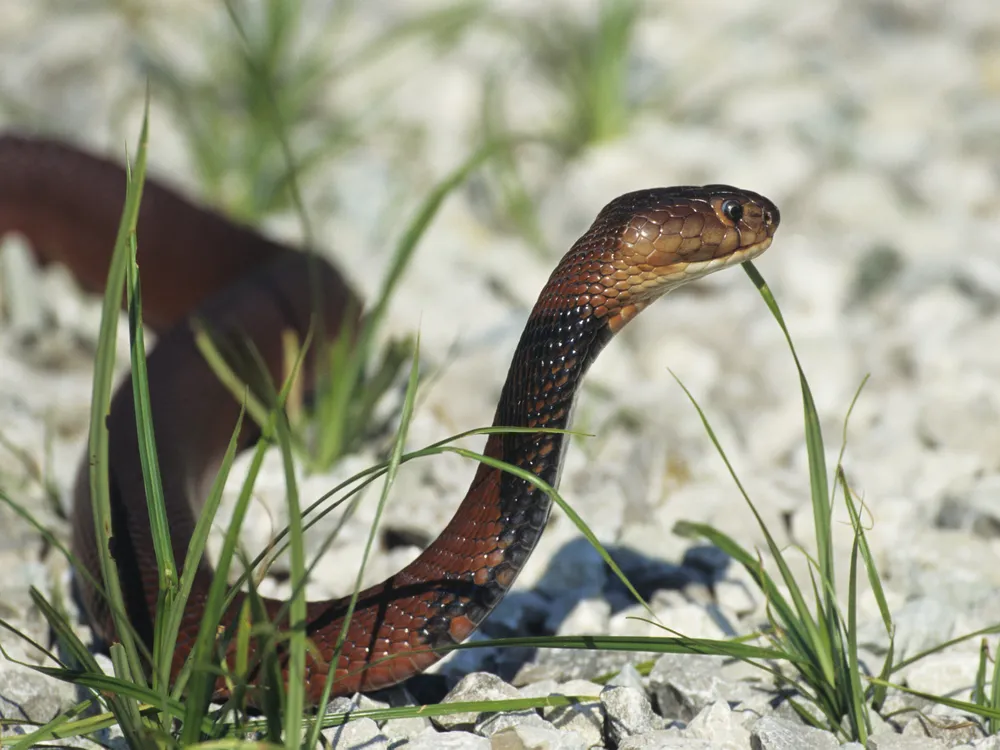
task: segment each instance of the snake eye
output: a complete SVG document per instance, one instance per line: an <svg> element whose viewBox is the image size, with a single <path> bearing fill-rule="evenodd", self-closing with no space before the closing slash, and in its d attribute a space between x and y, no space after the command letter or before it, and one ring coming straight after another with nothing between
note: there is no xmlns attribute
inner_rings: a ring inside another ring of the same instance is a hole
<svg viewBox="0 0 1000 750"><path fill-rule="evenodd" d="M738 200L730 199L724 202L721 207L721 211L724 216L734 223L736 223L744 216L744 210L742 205Z"/></svg>

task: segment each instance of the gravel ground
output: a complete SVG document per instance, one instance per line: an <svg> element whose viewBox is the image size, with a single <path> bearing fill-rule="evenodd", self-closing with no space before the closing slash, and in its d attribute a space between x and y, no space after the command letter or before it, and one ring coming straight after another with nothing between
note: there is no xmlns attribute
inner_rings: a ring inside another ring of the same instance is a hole
<svg viewBox="0 0 1000 750"><path fill-rule="evenodd" d="M622 135L584 148L565 164L537 146L519 153L525 186L536 203L540 238L534 245L502 227L494 182L479 178L444 206L390 307L390 333L418 332L428 373L410 437L412 447L488 422L520 327L551 266L608 200L626 190L658 185L725 181L759 191L778 203L783 219L773 247L757 263L780 303L814 393L833 466L847 407L865 375L871 374L850 419L845 468L870 517L869 539L896 622L898 657L1000 621L1000 430L1000 15L993 0L684 1L646 4L629 54L627 129ZM574 440L562 478L563 493L649 596L660 620L689 636L719 637L751 631L765 621L765 603L740 569L671 532L678 519L711 523L751 548L765 542L670 369L693 391L779 544L811 548L812 522L798 380L782 334L744 274L731 270L686 289L645 312L596 363L578 404L576 426L597 436ZM292 145L306 150L320 139L323 123L355 123L361 140L303 176L303 190L318 241L369 298L376 292L402 220L432 185L468 153L481 131L485 81L496 81L509 127L528 132L556 130L566 119L564 90L541 76L528 31L595 17L597 3L504 1L454 38L405 37L379 46L375 59L354 55L393 22L445 6L397 1L361 4L337 31L306 23L301 45L334 64ZM602 695L573 715L546 712L399 726L358 723L330 740L342 747L585 748L836 748L840 740L802 726L791 711L771 709L745 668L666 656L646 679L625 667L611 689L585 683L610 665L588 655L511 655L453 659L441 670L450 681L481 668L505 678L472 674L450 693L505 697L556 692ZM221 8L188 0L165 0L149 11L140 4L91 2L73 10L54 2L12 1L0 7L0 126L52 133L112 154L138 131L147 62L159 55L192 76L213 69L227 21ZM35 272L10 242L0 258L0 486L59 532L85 436L97 311L57 270ZM653 633L627 617L638 612L570 522L557 511L537 551L485 632ZM0 567L5 570L0 615L44 641L48 635L26 592L32 584L51 594L67 582L65 564L27 527L1 506ZM384 525L432 539L450 516L473 469L466 462L444 456L403 470ZM999 747L980 730L934 708L881 723L868 748ZM152 96L151 170L195 196L205 189L181 117L155 85ZM914 664L899 675L911 688L968 699L981 645L975 640ZM46 720L74 698L40 677L0 662L0 716ZM280 461L258 484L259 502L245 543L259 548L282 519ZM330 551L311 590L316 596L350 589L361 540ZM886 640L874 599L860 598L859 643L877 667ZM303 498L319 496L337 480L375 460L378 445L327 475L303 477ZM843 598L852 536L845 509L837 507L833 525ZM367 573L377 581L416 555L414 546L382 550ZM267 231L298 241L294 215L270 216ZM372 513L361 509L348 537L362 540ZM0 643L24 657L23 643L0 632ZM792 551L793 567L806 576L806 558Z"/></svg>

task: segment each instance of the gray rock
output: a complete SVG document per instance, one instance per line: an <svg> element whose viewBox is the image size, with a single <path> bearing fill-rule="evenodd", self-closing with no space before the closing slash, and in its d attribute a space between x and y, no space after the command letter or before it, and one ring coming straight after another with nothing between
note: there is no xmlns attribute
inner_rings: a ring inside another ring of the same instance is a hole
<svg viewBox="0 0 1000 750"><path fill-rule="evenodd" d="M44 723L53 718L76 702L76 691L73 685L43 675L27 667L0 658L0 718L12 720L25 720Z"/></svg>
<svg viewBox="0 0 1000 750"><path fill-rule="evenodd" d="M951 649L947 651L928 655L901 671L907 685L914 690L931 694L950 695L970 691L979 662L978 650L966 649Z"/></svg>
<svg viewBox="0 0 1000 750"><path fill-rule="evenodd" d="M621 743L624 739L664 728L664 719L655 713L645 692L634 687L624 686L608 686L601 694L601 701L605 714L605 729L608 740L613 744Z"/></svg>
<svg viewBox="0 0 1000 750"><path fill-rule="evenodd" d="M474 727L475 732L485 737L491 737L495 734L513 727L528 727L555 728L550 723L546 721L533 709L525 709L520 711L516 711L489 713L484 713Z"/></svg>
<svg viewBox="0 0 1000 750"><path fill-rule="evenodd" d="M655 731L644 735L628 738L619 745L619 750L717 750L709 740L685 737L681 735L679 730L670 729L668 730Z"/></svg>
<svg viewBox="0 0 1000 750"><path fill-rule="evenodd" d="M661 623L669 624L671 629L688 637L707 638L723 638L732 634L730 624L718 616L718 607L712 602L701 603L690 600L684 592L661 590L654 595L650 603L655 618ZM615 635L658 636L665 634L662 628L648 622L650 615L642 606L635 605L614 614L609 621L610 632ZM702 586L688 586L684 591L705 592L704 596L708 599L707 590Z"/></svg>
<svg viewBox="0 0 1000 750"><path fill-rule="evenodd" d="M550 726L521 725L507 728L493 735L490 740L491 750L586 750L594 746L572 731L563 731Z"/></svg>
<svg viewBox="0 0 1000 750"><path fill-rule="evenodd" d="M988 425L996 421L996 404L989 394L978 388L960 389L940 388L919 407L918 430L923 441L932 445L945 445L960 452L982 457L986 462L1000 450L1000 439L988 431Z"/></svg>
<svg viewBox="0 0 1000 750"><path fill-rule="evenodd" d="M685 731L685 736L708 740L721 750L742 750L748 746L750 739L750 732L743 724L743 715L733 712L725 701L717 701L703 709L688 725Z"/></svg>
<svg viewBox="0 0 1000 750"><path fill-rule="evenodd" d="M909 737L892 734L878 734L871 737L868 743L868 750L944 750L948 747L942 740L924 737Z"/></svg>
<svg viewBox="0 0 1000 750"><path fill-rule="evenodd" d="M951 605L930 597L922 597L907 602L892 615L896 629L895 641L898 658L904 658L933 647L953 637L956 633L956 612Z"/></svg>
<svg viewBox="0 0 1000 750"><path fill-rule="evenodd" d="M937 528L956 530L963 530L987 539L1000 535L1000 517L993 501L1000 492L1000 474L989 474L974 479L971 486L950 491L942 498L935 521Z"/></svg>
<svg viewBox="0 0 1000 750"><path fill-rule="evenodd" d="M600 634L608 632L608 624L611 613L611 606L606 600L593 598L578 600L574 597L561 598L555 602L545 626L547 630L554 632L558 635L572 635ZM565 612L558 604L567 599L572 599L572 608Z"/></svg>
<svg viewBox="0 0 1000 750"><path fill-rule="evenodd" d="M329 742L331 747L337 750L389 750L389 740L380 730L375 721L369 718L362 718L355 720L349 721L342 725L322 730L323 737Z"/></svg>
<svg viewBox="0 0 1000 750"><path fill-rule="evenodd" d="M424 717L409 717L407 718L390 719L384 722L381 728L382 733L388 738L390 747L394 748L432 728L430 720Z"/></svg>
<svg viewBox="0 0 1000 750"><path fill-rule="evenodd" d="M524 665L517 673L512 682L520 686L548 679L561 683L576 679L589 679L606 673L620 671L625 665L641 663L655 657L655 654L640 652L586 651L563 649L543 649L537 655L534 662Z"/></svg>
<svg viewBox="0 0 1000 750"><path fill-rule="evenodd" d="M566 706L550 706L542 709L542 716L560 731L575 733L586 742L588 746L601 745L605 718L600 698L594 700L576 703ZM550 695L593 696L601 696L602 688L594 683L582 680L576 680L561 684L546 693Z"/></svg>
<svg viewBox="0 0 1000 750"><path fill-rule="evenodd" d="M485 737L489 737L510 727L523 725L550 726L534 709L525 709L520 711L504 712L468 712L432 717L432 722L440 729L449 730L453 729L470 730ZM443 704L458 702L500 700L520 697L518 690L491 673L479 672L468 675L444 698Z"/></svg>
<svg viewBox="0 0 1000 750"><path fill-rule="evenodd" d="M465 731L456 731L441 733L431 728L414 737L407 744L400 746L406 750L491 750L491 740Z"/></svg>
<svg viewBox="0 0 1000 750"><path fill-rule="evenodd" d="M649 688L655 697L659 713L666 718L690 721L705 707L719 700L740 702L751 695L747 685L727 681L722 673L723 661L722 657L680 654L665 654L658 659L649 675Z"/></svg>
<svg viewBox="0 0 1000 750"><path fill-rule="evenodd" d="M965 743L967 744L984 737L985 732L979 724L970 720L968 716L956 713L947 707L939 706L929 716L918 714L914 714L905 725L901 735L907 737L931 738L941 740L949 747Z"/></svg>
<svg viewBox="0 0 1000 750"><path fill-rule="evenodd" d="M901 728L901 724L897 722L896 718L889 720L885 719L878 712L870 712L869 717L871 725L870 737L879 735L890 734L897 734Z"/></svg>
<svg viewBox="0 0 1000 750"><path fill-rule="evenodd" d="M608 681L607 686L612 687L630 687L645 692L645 688L643 679L636 668L632 664L627 664L614 676Z"/></svg>
<svg viewBox="0 0 1000 750"><path fill-rule="evenodd" d="M762 603L762 598L758 593L753 591L741 580L733 580L725 579L715 584L714 593L718 606L724 610L731 612L741 618L745 618L755 613Z"/></svg>
<svg viewBox="0 0 1000 750"><path fill-rule="evenodd" d="M443 704L451 703L508 699L519 697L517 689L492 674L480 672L467 675L455 686L442 701ZM431 717L432 722L442 730L472 730L482 718L480 712L466 712Z"/></svg>
<svg viewBox="0 0 1000 750"><path fill-rule="evenodd" d="M837 750L840 744L832 733L781 719L765 716L754 723L751 732L750 745L753 750Z"/></svg>
<svg viewBox="0 0 1000 750"><path fill-rule="evenodd" d="M326 714L342 714L358 709L358 704L355 700L356 696L352 697L344 696L335 696L327 703Z"/></svg>

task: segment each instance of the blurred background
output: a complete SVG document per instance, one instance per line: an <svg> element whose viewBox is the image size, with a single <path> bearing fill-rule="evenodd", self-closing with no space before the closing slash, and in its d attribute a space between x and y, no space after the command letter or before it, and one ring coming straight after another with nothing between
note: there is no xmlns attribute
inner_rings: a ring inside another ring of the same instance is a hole
<svg viewBox="0 0 1000 750"><path fill-rule="evenodd" d="M777 202L783 217L774 245L757 263L781 305L821 411L831 465L837 457L845 414L866 373L871 375L853 413L845 462L848 476L870 510L873 544L894 606L929 600L941 607L943 632L1000 621L1000 428L1000 15L994 0L744 0L561 0L557 2L254 1L6 0L0 8L0 127L57 136L119 159L137 137L147 86L150 98L150 173L270 234L329 254L367 298L376 294L402 227L434 185L490 138L514 139L471 176L437 215L390 304L387 335L418 334L428 375L411 436L413 446L488 422L518 333L550 269L606 202L624 191L659 185L724 182L761 192ZM575 440L563 478L564 494L604 542L677 565L691 543L670 534L676 519L708 521L752 546L762 540L672 370L700 401L738 471L783 544L808 544L812 527L797 375L782 334L743 273L730 271L683 290L643 314L599 361L579 403L576 426L596 437ZM84 442L95 314L57 274L44 273L29 324L13 318L14 274L2 267L0 479L23 497L65 496ZM580 534L558 516L518 585L546 596L559 630L581 598L602 597L606 571L588 548L561 555ZM404 472L386 525L433 537L450 515L473 469L444 456ZM666 602L674 626L692 636L722 633L700 606L683 597ZM406 544L383 551L370 577L394 570L415 552ZM722 602L745 624L760 620L761 601ZM280 497L280 469L259 490ZM306 481L316 497L333 483L324 477ZM292 202L291 185L298 184L307 223ZM851 535L838 506L842 552ZM274 512L262 515L262 539L273 528ZM355 469L378 456L362 447ZM23 455L43 469L35 482ZM363 536L340 559L355 557Z"/></svg>

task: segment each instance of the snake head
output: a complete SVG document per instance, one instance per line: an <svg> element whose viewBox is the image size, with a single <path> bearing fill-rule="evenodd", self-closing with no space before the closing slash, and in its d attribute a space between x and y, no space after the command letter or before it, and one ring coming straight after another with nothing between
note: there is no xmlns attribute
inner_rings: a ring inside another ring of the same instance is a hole
<svg viewBox="0 0 1000 750"><path fill-rule="evenodd" d="M603 209L590 229L564 260L588 283L580 286L578 303L588 306L596 317L606 319L615 333L657 297L685 283L723 268L755 258L769 247L780 220L779 210L770 200L758 194L725 185L709 185L651 189L625 194L614 200Z"/></svg>

